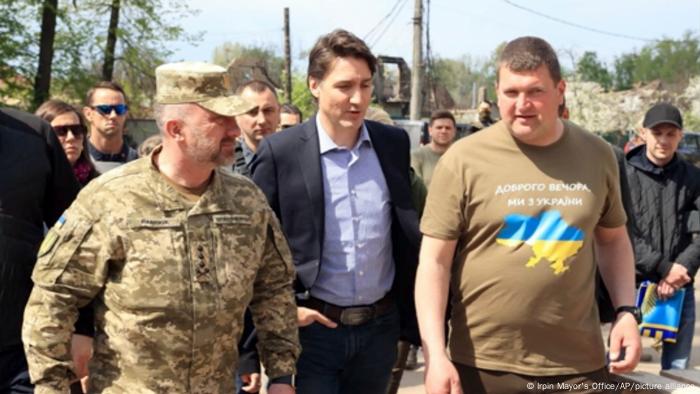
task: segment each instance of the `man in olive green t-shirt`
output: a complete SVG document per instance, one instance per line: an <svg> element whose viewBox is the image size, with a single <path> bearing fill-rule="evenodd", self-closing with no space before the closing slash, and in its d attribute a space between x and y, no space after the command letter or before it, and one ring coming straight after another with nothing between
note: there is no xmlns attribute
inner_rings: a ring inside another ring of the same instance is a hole
<svg viewBox="0 0 700 394"><path fill-rule="evenodd" d="M437 110L432 113L428 129L431 139L430 143L415 149L411 153L411 166L419 177L422 179L426 186L429 186L434 169L439 159L454 141L456 133L456 122L452 113L446 110Z"/></svg>
<svg viewBox="0 0 700 394"><path fill-rule="evenodd" d="M524 36L508 43L499 60L496 89L502 121L454 144L441 158L433 175L421 226L423 238L416 284L416 305L426 359L426 392L431 393L531 393L564 383L576 388L575 392L606 392L606 387L593 384L607 381L605 353L594 296L595 270L594 243L598 265L618 312L610 336L610 372L628 372L638 364L641 346L636 320L633 254L625 227L626 218L619 195L618 168L611 148L600 138L556 116L558 107L563 100L565 88L556 54L546 40ZM450 322L449 355L445 348L443 323L448 287L452 288L452 313Z"/></svg>

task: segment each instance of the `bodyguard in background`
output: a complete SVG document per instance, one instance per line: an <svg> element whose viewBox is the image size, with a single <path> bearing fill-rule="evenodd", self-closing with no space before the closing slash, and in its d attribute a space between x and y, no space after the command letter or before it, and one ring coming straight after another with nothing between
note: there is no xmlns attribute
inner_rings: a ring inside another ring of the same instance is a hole
<svg viewBox="0 0 700 394"><path fill-rule="evenodd" d="M671 297L681 288L686 288L676 343L664 342L661 363L662 369L686 369L689 361L695 324L695 302L693 279L700 265L700 238L693 237L690 219L696 217L700 208L700 170L677 154L678 147L683 137L683 120L679 110L669 103L658 103L648 110L643 121L642 139L646 143L630 150L626 155L625 166L630 190L632 217L638 231L631 233L636 261L637 281L650 280L657 283L657 294L662 300Z"/></svg>

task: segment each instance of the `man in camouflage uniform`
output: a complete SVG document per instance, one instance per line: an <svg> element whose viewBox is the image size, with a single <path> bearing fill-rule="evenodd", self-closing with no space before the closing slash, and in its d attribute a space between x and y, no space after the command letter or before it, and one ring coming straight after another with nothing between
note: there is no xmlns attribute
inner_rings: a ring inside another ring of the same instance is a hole
<svg viewBox="0 0 700 394"><path fill-rule="evenodd" d="M229 166L233 163L235 139L240 133L233 116L249 111L253 106L231 93L226 72L222 67L200 63L175 63L156 68L157 88L155 115L164 143L145 158L126 164L92 182L52 228L41 247L33 278L35 285L24 315L23 338L36 393L66 392L72 376L69 348L70 334L79 308L94 299L96 328L93 360L90 364L90 391L109 393L233 393L233 375L238 359L237 346L246 306L250 306L258 333L261 358L271 382L268 393L294 393L292 386L283 382L294 373L299 350L292 285L294 274L290 252L275 217L262 194L249 180L220 170L218 166Z"/></svg>

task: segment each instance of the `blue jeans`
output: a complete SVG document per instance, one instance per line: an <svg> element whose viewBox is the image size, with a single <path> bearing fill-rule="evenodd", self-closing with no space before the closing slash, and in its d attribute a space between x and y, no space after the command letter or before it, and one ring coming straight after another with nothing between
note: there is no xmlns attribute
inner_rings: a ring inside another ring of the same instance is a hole
<svg viewBox="0 0 700 394"><path fill-rule="evenodd" d="M666 342L663 343L663 347L661 361L661 366L662 370L671 369L686 369L688 366L694 333L695 319L695 299L693 287L686 287L685 296L682 309L679 327L675 344Z"/></svg>
<svg viewBox="0 0 700 394"><path fill-rule="evenodd" d="M28 394L34 392L34 387L30 382L27 363L22 346L18 346L0 351L0 393L7 394Z"/></svg>
<svg viewBox="0 0 700 394"><path fill-rule="evenodd" d="M398 309L394 308L391 312L358 326L349 326L340 324L335 328L328 328L316 322L306 327L300 327L299 334L302 350L297 366L296 386L298 394L385 394L389 383L392 368L395 363L400 330Z"/></svg>
<svg viewBox="0 0 700 394"><path fill-rule="evenodd" d="M240 394L246 394L247 392L241 389L244 385L238 372L239 371L235 371L235 393Z"/></svg>

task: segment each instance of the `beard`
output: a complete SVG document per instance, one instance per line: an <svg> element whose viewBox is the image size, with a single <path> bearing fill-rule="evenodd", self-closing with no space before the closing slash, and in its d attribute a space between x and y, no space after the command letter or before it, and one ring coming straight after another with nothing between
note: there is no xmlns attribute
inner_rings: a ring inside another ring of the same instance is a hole
<svg viewBox="0 0 700 394"><path fill-rule="evenodd" d="M229 166L233 164L235 160L235 139L225 138L218 142L212 141L202 137L195 139L195 143L187 148L187 154L196 162L204 164L211 164L215 166Z"/></svg>

